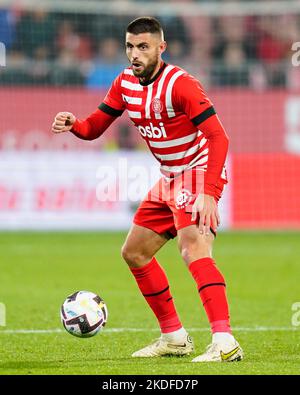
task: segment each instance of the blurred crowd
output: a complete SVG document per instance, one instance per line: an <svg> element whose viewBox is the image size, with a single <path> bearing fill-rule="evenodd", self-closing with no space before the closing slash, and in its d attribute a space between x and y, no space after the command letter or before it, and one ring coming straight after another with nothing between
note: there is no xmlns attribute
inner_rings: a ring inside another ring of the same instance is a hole
<svg viewBox="0 0 300 395"><path fill-rule="evenodd" d="M0 42L4 43L7 49L7 67L0 69L0 83L29 85L34 84L62 86L69 85L85 86L92 89L108 88L114 78L128 63L124 51L124 33L127 23L135 17L110 15L47 12L41 9L32 12L5 10L1 9L0 14ZM291 65L291 44L300 39L300 15L286 15L271 16L226 16L209 18L205 16L185 17L156 15L164 27L168 48L164 56L165 62L177 64L200 79L207 86L244 86L256 88L281 87L289 87L293 82L294 71Z"/></svg>

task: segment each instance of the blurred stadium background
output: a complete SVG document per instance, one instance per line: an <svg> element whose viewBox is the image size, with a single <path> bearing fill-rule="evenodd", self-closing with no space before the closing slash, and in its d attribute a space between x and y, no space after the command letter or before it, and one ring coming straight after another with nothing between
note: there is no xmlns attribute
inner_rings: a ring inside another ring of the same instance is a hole
<svg viewBox="0 0 300 395"><path fill-rule="evenodd" d="M138 133L130 124L126 115L116 122L103 137L93 142L84 142L69 134L52 136L50 130L54 115L59 111L70 111L82 118L96 109L114 78L127 64L124 48L124 31L128 22L139 15L153 15L161 19L169 47L163 59L168 62L177 64L200 79L213 102L230 138L230 153L227 164L230 182L222 200L223 226L230 229L300 229L300 67L292 66L292 43L300 41L300 1L199 1L185 0L164 2L156 1L92 1L0 0L0 40L6 48L6 62L0 68L0 229L128 229L135 206L135 202L100 202L95 195L100 176L98 166L109 165L123 168L121 158L128 158L128 166L149 162L149 166L155 165Z"/></svg>

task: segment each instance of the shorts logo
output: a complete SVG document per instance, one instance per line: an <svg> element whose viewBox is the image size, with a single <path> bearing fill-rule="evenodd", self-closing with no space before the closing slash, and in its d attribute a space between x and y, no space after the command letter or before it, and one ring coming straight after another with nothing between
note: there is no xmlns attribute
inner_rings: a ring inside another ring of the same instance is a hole
<svg viewBox="0 0 300 395"><path fill-rule="evenodd" d="M160 99L159 98L155 98L152 100L151 107L152 105L152 110L156 113L161 113L163 110L163 105Z"/></svg>
<svg viewBox="0 0 300 395"><path fill-rule="evenodd" d="M183 190L179 191L178 196L177 194L175 205L177 209L182 209L186 207L191 201L192 199L192 194L189 190L185 189L181 189Z"/></svg>

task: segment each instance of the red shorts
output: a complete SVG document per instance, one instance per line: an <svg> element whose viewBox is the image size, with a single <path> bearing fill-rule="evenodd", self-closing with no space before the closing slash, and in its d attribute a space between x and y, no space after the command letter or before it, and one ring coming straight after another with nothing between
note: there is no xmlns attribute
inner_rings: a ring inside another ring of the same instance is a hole
<svg viewBox="0 0 300 395"><path fill-rule="evenodd" d="M204 174L202 170L192 169L185 172L183 176L179 176L171 180L166 179L162 177L149 192L138 208L133 220L134 224L150 229L159 234L164 234L168 237L172 238L176 236L178 230L199 222L198 218L192 222L191 216L193 203L198 195L203 192L204 178ZM217 192L215 198L216 202L220 199L224 186L224 182L221 178L217 186Z"/></svg>

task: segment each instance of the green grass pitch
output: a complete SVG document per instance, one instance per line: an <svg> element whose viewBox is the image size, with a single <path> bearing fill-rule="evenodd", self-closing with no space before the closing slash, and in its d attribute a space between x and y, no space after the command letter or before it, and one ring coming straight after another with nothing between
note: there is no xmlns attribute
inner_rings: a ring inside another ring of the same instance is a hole
<svg viewBox="0 0 300 395"><path fill-rule="evenodd" d="M0 302L6 305L6 326L0 326L0 374L145 374L150 375L161 374L190 375L213 374L300 374L300 326L292 327L292 304L300 301L300 234L295 232L279 233L221 232L215 243L215 258L226 279L231 313L231 321L235 335L245 351L245 360L239 363L207 364L195 364L190 362L192 357L168 357L156 359L133 359L130 354L160 335L156 321L139 292L135 283L119 252L125 237L125 233L0 233L0 262L1 271ZM195 341L197 355L204 351L211 339L207 321L194 283L177 250L176 240L172 240L159 252L158 258L168 274L172 291L181 319ZM109 311L108 325L96 337L85 339L75 338L63 330L59 317L59 308L65 297L77 290L90 290L99 294L106 301ZM49 330L49 332L35 332L39 330ZM21 330L34 330L29 333Z"/></svg>

